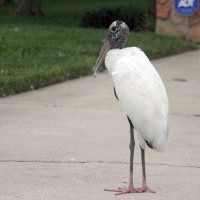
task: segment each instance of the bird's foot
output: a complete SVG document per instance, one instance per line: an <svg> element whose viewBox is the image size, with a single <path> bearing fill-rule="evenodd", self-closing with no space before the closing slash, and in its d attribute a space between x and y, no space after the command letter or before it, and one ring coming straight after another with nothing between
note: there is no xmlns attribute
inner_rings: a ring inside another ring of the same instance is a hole
<svg viewBox="0 0 200 200"><path fill-rule="evenodd" d="M136 188L137 191L141 193L146 192L155 193L155 191L151 190L149 187L145 185L145 186L140 187L142 188Z"/></svg>
<svg viewBox="0 0 200 200"><path fill-rule="evenodd" d="M114 189L104 189L104 191L116 192L115 196L116 195L120 195L130 193L135 193L140 192L140 190L133 187L128 186L130 187L126 188L122 188Z"/></svg>

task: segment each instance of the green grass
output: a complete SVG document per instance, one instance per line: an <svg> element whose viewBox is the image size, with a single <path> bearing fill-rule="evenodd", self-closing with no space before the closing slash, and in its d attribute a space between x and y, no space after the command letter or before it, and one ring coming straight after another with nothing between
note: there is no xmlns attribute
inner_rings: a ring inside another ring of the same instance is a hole
<svg viewBox="0 0 200 200"><path fill-rule="evenodd" d="M103 40L106 34L106 30L86 29L78 27L76 23L73 27L72 23L68 26L56 17L51 16L45 19L1 16L0 21L0 96L5 96L43 87L52 84L90 74L93 65L96 59ZM161 36L151 33L144 32L142 33L130 33L127 46L137 46L144 50L151 59L170 55L198 48L195 44L180 39ZM49 13L57 13L53 10L49 9ZM48 4L49 8L54 7ZM85 11L86 7L81 9Z"/></svg>

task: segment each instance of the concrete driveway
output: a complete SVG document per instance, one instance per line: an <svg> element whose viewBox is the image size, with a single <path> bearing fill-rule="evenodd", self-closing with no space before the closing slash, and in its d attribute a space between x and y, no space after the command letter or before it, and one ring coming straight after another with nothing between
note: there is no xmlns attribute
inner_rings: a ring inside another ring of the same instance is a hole
<svg viewBox="0 0 200 200"><path fill-rule="evenodd" d="M152 61L159 72L166 86L170 102L170 134L168 146L162 154L148 149L146 153L147 171L147 181L150 188L156 191L156 193L129 194L116 197L112 192L105 192L103 188L116 188L126 186L128 181L129 163L129 128L128 123L119 103L114 97L111 79L107 73L102 73L95 79L91 77L82 78L38 90L0 99L0 200L80 200L100 200L115 199L120 200L124 199L151 200L199 200L200 196L200 50ZM141 166L139 145L136 137L135 163L134 168L134 182L136 187L141 186Z"/></svg>

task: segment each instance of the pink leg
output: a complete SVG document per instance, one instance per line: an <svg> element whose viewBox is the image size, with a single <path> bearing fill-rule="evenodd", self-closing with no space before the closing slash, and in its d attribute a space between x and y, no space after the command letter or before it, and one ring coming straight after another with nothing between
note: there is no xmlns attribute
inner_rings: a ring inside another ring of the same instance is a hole
<svg viewBox="0 0 200 200"><path fill-rule="evenodd" d="M129 180L129 184L127 188L125 187L126 188L111 189L104 189L105 191L118 192L114 195L118 195L130 193L140 192L140 190L135 188L134 189L133 182L133 175L134 174L130 173Z"/></svg>
<svg viewBox="0 0 200 200"><path fill-rule="evenodd" d="M116 195L127 194L127 193L140 192L140 191L135 188L134 189L133 182L133 165L134 149L135 145L134 136L134 128L132 123L130 119L128 117L128 119L130 126L130 147L129 145L130 151L130 171L129 180L129 184L127 188L111 189L105 189L105 191L117 192Z"/></svg>
<svg viewBox="0 0 200 200"><path fill-rule="evenodd" d="M118 195L130 193L139 193L148 191L153 193L155 192L150 189L149 189L146 183L146 179L145 164L145 153L144 149L141 148L142 167L143 178L142 183L142 187L140 188L134 188L133 183L133 166L134 148L135 144L134 137L134 128L132 123L130 119L128 117L128 119L130 126L130 160L130 169L129 184L127 188L111 189L105 189L105 191L117 192L116 193L116 195Z"/></svg>
<svg viewBox="0 0 200 200"><path fill-rule="evenodd" d="M141 153L142 167L142 186L143 187L139 188L136 189L140 191L138 192L144 192L148 191L152 193L154 193L156 192L152 190L147 186L146 181L146 177L145 162L145 150L141 148Z"/></svg>
<svg viewBox="0 0 200 200"><path fill-rule="evenodd" d="M142 183L142 187L140 188L136 188L140 193L143 192L147 192L154 193L156 192L152 190L147 186L146 181L143 175Z"/></svg>

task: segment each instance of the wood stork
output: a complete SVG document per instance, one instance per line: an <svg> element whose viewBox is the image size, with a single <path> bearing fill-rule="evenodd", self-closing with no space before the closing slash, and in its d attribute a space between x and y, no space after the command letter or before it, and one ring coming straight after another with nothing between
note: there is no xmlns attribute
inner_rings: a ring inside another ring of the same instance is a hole
<svg viewBox="0 0 200 200"><path fill-rule="evenodd" d="M160 151L162 151L166 145L168 136L168 99L164 85L159 75L143 51L136 47L122 48L126 41L128 36L129 30L128 26L123 21L115 21L110 25L108 34L93 69L94 75L96 76L99 66L105 61L105 65L112 78L114 86L114 92L116 97L120 102L129 122L130 126L130 167L129 184L127 188L122 188L111 190L104 189L108 191L118 192L115 194L122 194L134 192L143 192L147 191L152 192L147 185L145 167L145 147L146 145L151 148ZM142 168L142 188L134 188L133 183L133 162L135 141L134 140L134 129L137 129L141 152Z"/></svg>

